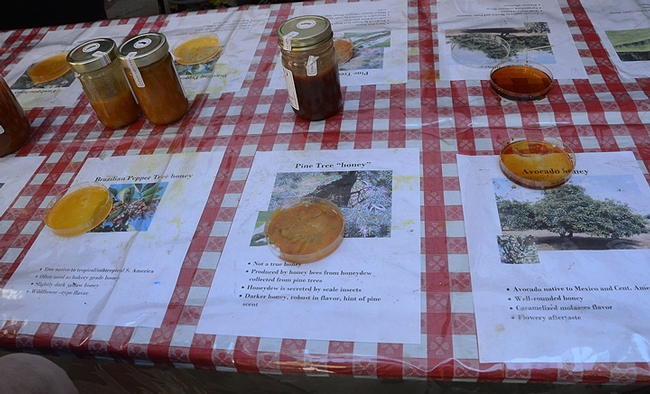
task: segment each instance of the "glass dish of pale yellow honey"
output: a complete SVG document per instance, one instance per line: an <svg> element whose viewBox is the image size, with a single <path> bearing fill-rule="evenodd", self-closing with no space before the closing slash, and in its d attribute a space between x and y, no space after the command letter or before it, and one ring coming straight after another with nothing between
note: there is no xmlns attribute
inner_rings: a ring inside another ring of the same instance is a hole
<svg viewBox="0 0 650 394"><path fill-rule="evenodd" d="M103 184L91 182L93 183L81 183L70 187L56 197L48 206L45 212L45 223L57 236L70 237L82 234L91 230L103 222L110 212L112 208L113 199L107 187Z"/></svg>
<svg viewBox="0 0 650 394"><path fill-rule="evenodd" d="M500 167L505 176L515 183L525 187L536 189L547 189L559 186L568 181L575 167L576 159L575 155L571 149L563 145L561 141L553 139L545 140L518 139L510 142L503 147L500 153Z"/></svg>
<svg viewBox="0 0 650 394"><path fill-rule="evenodd" d="M344 234L344 220L342 212L337 206L325 199L314 197L305 197L288 202L275 209L266 221L264 232L268 243L274 254L285 261L299 264L313 262L324 258L336 250L342 242Z"/></svg>

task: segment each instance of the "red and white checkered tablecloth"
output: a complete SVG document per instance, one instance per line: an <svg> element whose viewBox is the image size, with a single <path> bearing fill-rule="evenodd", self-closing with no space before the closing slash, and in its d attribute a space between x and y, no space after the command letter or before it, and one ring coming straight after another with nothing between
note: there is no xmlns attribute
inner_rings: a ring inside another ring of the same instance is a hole
<svg viewBox="0 0 650 394"><path fill-rule="evenodd" d="M642 363L554 364L480 363L455 154L494 155L510 137L542 135L559 137L576 152L632 150L646 175L650 156L650 77L621 81L580 1L559 2L588 74L588 79L558 80L547 99L538 102L516 103L499 100L485 80L438 81L437 5L435 0L408 0L408 83L345 87L343 112L321 123L297 119L288 105L286 90L268 89L278 48L274 30L302 3L269 4L271 14L241 90L216 96L198 95L191 103L190 111L183 120L168 127L150 125L143 117L126 129L112 131L100 124L84 96L75 107L38 108L27 111L35 133L30 143L18 152L18 156L41 155L46 160L0 220L0 287L7 282L44 226L41 219L43 201L69 184L86 159L94 157L221 150L226 153L184 262L161 328L94 326L15 321L0 322L0 344L2 348L127 360L144 364L246 372L315 375L341 374L359 377L539 382L650 383L650 365ZM207 335L195 333L226 237L256 151L396 148L417 147L421 149L422 344L416 345L393 343L363 343ZM0 67L5 75L48 30L84 28L77 25L15 31L0 49ZM131 34L158 30L166 24L166 15L137 19ZM102 21L103 25L123 24L125 20Z"/></svg>

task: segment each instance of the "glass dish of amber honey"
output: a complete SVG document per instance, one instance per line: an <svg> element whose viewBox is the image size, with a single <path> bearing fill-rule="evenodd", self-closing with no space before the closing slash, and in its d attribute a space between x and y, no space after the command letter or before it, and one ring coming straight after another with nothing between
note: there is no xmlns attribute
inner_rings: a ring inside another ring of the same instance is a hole
<svg viewBox="0 0 650 394"><path fill-rule="evenodd" d="M511 141L503 147L500 153L500 167L505 176L515 183L525 187L536 189L547 189L559 186L568 181L575 167L576 159L575 155L571 149L563 145L561 141L555 139L541 140L518 139Z"/></svg>
<svg viewBox="0 0 650 394"><path fill-rule="evenodd" d="M57 196L48 206L45 212L45 224L51 229L54 234L64 237L70 237L82 234L91 230L103 222L110 212L113 204L113 200L107 187L101 183L91 182L87 182L71 186Z"/></svg>
<svg viewBox="0 0 650 394"><path fill-rule="evenodd" d="M26 72L34 84L40 84L52 81L66 74L70 69L66 59L67 53L54 53L46 56L38 60L33 64L29 68Z"/></svg>
<svg viewBox="0 0 650 394"><path fill-rule="evenodd" d="M219 38L215 33L209 33L211 34L198 35L194 35L178 41L173 48L172 53L176 62L182 65L194 65L204 63L212 60L218 57L221 53L222 49Z"/></svg>
<svg viewBox="0 0 650 394"><path fill-rule="evenodd" d="M529 61L507 61L499 64L493 68L490 74L490 84L493 90L500 96L504 98L516 101L531 101L544 99L553 86L553 77L551 71L546 67L541 64Z"/></svg>
<svg viewBox="0 0 650 394"><path fill-rule="evenodd" d="M275 209L266 221L264 232L268 243L274 254L285 261L299 264L313 262L324 258L336 250L342 242L344 233L344 220L342 212L337 206L325 199L314 197L308 197L290 201Z"/></svg>

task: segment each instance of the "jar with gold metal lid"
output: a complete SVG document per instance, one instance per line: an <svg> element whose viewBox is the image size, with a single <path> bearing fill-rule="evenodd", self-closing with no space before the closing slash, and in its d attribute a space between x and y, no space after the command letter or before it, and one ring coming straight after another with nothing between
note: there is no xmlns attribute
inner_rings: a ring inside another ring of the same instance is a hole
<svg viewBox="0 0 650 394"><path fill-rule="evenodd" d="M97 115L99 121L107 127L116 129L131 124L140 116L141 110L133 95L117 57L117 45L111 38L99 38L82 43L70 51L67 56L67 61L71 69L75 72L92 107Z"/></svg>
<svg viewBox="0 0 650 394"><path fill-rule="evenodd" d="M296 115L309 120L321 120L331 116L338 112L342 106L342 98L336 53L333 44L333 34L330 21L325 17L313 15L294 17L284 22L277 30L278 40L282 55L282 63L289 96L289 100Z"/></svg>
<svg viewBox="0 0 650 394"><path fill-rule="evenodd" d="M165 36L160 33L146 33L134 37L123 43L118 50L118 57L124 69L129 82L146 118L152 123L160 125L166 125L178 121L188 112L189 104L174 66L172 57L169 51L169 45Z"/></svg>
<svg viewBox="0 0 650 394"><path fill-rule="evenodd" d="M31 133L31 125L22 107L9 87L3 78L0 76L0 158L16 151L26 144L30 137Z"/></svg>

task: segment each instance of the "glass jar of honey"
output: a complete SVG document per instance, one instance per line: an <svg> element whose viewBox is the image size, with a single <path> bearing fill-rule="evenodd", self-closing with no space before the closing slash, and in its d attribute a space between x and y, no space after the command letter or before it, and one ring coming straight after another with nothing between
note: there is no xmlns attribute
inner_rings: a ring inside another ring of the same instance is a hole
<svg viewBox="0 0 650 394"><path fill-rule="evenodd" d="M8 85L2 77L0 77L0 157L3 157L16 151L26 144L30 137L31 133L31 128L30 123L23 109Z"/></svg>
<svg viewBox="0 0 650 394"><path fill-rule="evenodd" d="M320 16L308 15L293 18L286 21L278 28L278 42L282 55L282 62L290 103L297 116L310 120L321 120L331 116L338 112L342 106L342 98L336 53L333 43L333 34L329 19Z"/></svg>
<svg viewBox="0 0 650 394"><path fill-rule="evenodd" d="M140 116L141 110L132 93L121 66L117 58L117 45L111 38L99 38L82 43L69 52L66 59L72 70L76 73L86 95L100 122L110 128L117 129L131 124Z"/></svg>
<svg viewBox="0 0 650 394"><path fill-rule="evenodd" d="M118 57L124 69L129 82L146 118L152 123L160 125L166 125L177 121L187 114L189 104L174 66L172 57L169 51L169 45L165 36L160 33L146 33L132 38L123 43L118 50Z"/></svg>

